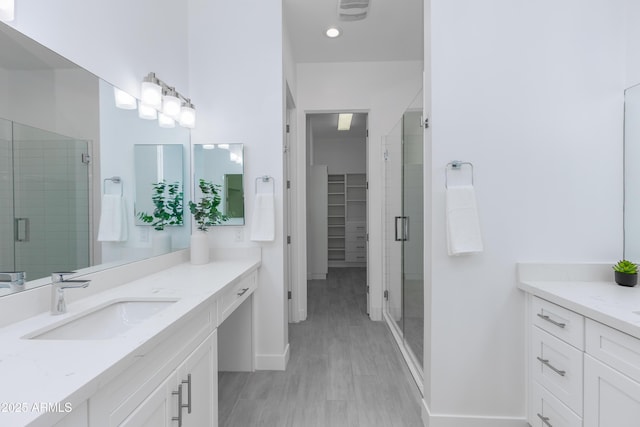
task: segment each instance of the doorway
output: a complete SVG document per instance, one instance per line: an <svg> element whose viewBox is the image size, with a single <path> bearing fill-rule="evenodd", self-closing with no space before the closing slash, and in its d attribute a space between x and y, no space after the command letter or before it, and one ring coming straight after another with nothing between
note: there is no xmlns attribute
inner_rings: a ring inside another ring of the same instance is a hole
<svg viewBox="0 0 640 427"><path fill-rule="evenodd" d="M310 113L306 115L307 143L307 272L308 286L322 286L322 282L327 280L328 276L343 277L357 277L362 282L364 311L369 312L368 294L366 288L368 283L367 268L368 252L367 203L368 183L367 176L368 114L363 112L333 112L331 113ZM308 293L308 300L312 299L312 293Z"/></svg>

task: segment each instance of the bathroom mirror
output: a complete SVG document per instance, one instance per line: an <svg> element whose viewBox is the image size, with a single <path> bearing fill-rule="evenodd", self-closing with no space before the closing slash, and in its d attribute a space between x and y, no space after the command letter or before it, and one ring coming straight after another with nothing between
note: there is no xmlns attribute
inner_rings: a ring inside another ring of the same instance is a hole
<svg viewBox="0 0 640 427"><path fill-rule="evenodd" d="M198 184L201 179L219 186L221 199L220 210L227 218L221 225L244 225L244 196L243 173L243 144L237 143L228 144L193 144L193 170L195 187L194 192L196 201L200 195Z"/></svg>
<svg viewBox="0 0 640 427"><path fill-rule="evenodd" d="M114 107L114 87L1 22L0 24L0 152L0 190L2 217L0 224L0 271L27 271L27 284L19 287L0 282L0 296L50 283L50 273L56 271L77 271L79 275L152 256L149 227L136 227L134 219L134 144L176 144L184 150L190 144L190 132L185 128L160 129L156 121L138 119L137 110L124 110ZM102 198L105 193L122 194L125 203L127 223L126 239L122 241L97 241ZM187 248L190 231L187 227L175 227L172 249ZM183 168L179 173L182 177L187 176ZM190 196L185 188L185 200Z"/></svg>
<svg viewBox="0 0 640 427"><path fill-rule="evenodd" d="M152 217L155 207L154 200L158 200L160 195L166 206L170 206L175 204L178 208L175 214L175 225L183 225L183 201L184 195L183 146L179 144L136 144L134 148L135 182L135 204L134 208L136 225L143 225L152 226L151 222L141 220L141 214ZM170 212L175 209L166 209Z"/></svg>
<svg viewBox="0 0 640 427"><path fill-rule="evenodd" d="M640 169L637 165L637 159L640 159L640 85L636 85L625 90L624 135L624 258L637 263L640 262Z"/></svg>

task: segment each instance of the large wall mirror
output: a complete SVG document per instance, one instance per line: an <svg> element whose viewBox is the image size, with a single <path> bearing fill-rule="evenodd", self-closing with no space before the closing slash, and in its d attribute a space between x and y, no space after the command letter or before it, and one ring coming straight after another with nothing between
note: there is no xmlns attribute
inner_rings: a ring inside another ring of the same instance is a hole
<svg viewBox="0 0 640 427"><path fill-rule="evenodd" d="M624 257L636 263L640 262L640 169L637 165L640 158L640 85L636 85L625 90L624 149Z"/></svg>
<svg viewBox="0 0 640 427"><path fill-rule="evenodd" d="M185 128L163 129L154 121L139 119L136 110L123 110L115 107L113 86L32 40L5 24L0 23L0 196L3 202L0 207L0 271L26 271L28 282L22 287L9 287L0 281L0 296L49 283L53 271L77 271L81 274L152 256L150 228L136 225L134 209L136 174L134 151L135 145L177 145L183 153L189 146L191 133ZM118 195L122 200L122 212L126 225L116 237L98 240L98 231L104 198L108 195ZM173 249L188 247L190 230L188 226L171 229ZM181 176L189 176L184 170L184 160L181 156L179 161L166 165L165 172L175 167ZM185 185L185 201L190 196Z"/></svg>
<svg viewBox="0 0 640 427"><path fill-rule="evenodd" d="M244 225L245 221L244 214L243 156L243 144L233 143L229 144L193 144L193 166L194 182L196 186L194 194L196 199L200 196L197 187L200 180L215 184L219 190L221 199L220 211L227 218L220 225Z"/></svg>

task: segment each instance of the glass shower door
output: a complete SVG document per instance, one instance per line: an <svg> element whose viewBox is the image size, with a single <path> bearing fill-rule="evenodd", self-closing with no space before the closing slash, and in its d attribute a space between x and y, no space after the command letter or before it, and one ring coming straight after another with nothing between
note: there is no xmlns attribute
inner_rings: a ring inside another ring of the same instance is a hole
<svg viewBox="0 0 640 427"><path fill-rule="evenodd" d="M10 138L6 138L8 131L4 119L0 124L0 175L2 182L0 194L4 199L12 202L2 206L2 222L0 226L3 271L26 271L28 280L46 277L55 271L69 271L89 266L91 257L89 180L88 155L88 141L78 140L21 124L9 122Z"/></svg>
<svg viewBox="0 0 640 427"><path fill-rule="evenodd" d="M400 121L386 137L384 152L385 165L384 170L384 214L385 234L384 245L385 267L385 315L415 367L421 372L423 366L424 340L424 278L423 271L424 249L424 196L423 134L421 109L407 110Z"/></svg>

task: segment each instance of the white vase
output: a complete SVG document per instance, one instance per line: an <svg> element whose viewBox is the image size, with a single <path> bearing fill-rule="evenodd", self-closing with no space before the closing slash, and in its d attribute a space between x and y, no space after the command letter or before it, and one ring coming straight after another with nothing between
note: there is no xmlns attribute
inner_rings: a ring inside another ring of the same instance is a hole
<svg viewBox="0 0 640 427"><path fill-rule="evenodd" d="M165 230L160 231L156 230L152 235L152 256L162 255L171 252L171 236L169 232Z"/></svg>
<svg viewBox="0 0 640 427"><path fill-rule="evenodd" d="M206 231L196 230L191 235L190 255L190 259L192 264L204 264L208 263L210 259L209 254L210 249L209 248L208 237Z"/></svg>

